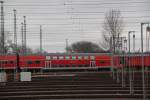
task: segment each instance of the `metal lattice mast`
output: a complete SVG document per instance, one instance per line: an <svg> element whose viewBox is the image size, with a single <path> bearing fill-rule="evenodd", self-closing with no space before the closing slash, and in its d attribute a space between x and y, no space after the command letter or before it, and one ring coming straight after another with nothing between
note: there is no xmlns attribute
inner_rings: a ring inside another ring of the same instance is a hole
<svg viewBox="0 0 150 100"><path fill-rule="evenodd" d="M25 56L27 52L26 43L26 16L24 16L24 52Z"/></svg>
<svg viewBox="0 0 150 100"><path fill-rule="evenodd" d="M24 40L23 27L23 21L21 24L21 33L22 45L22 54L24 54Z"/></svg>
<svg viewBox="0 0 150 100"><path fill-rule="evenodd" d="M16 15L16 10L14 8L13 12L14 10L14 42L15 48L14 46L16 53L17 51L17 31L16 22L17 24Z"/></svg>
<svg viewBox="0 0 150 100"><path fill-rule="evenodd" d="M147 49L148 47L148 53L149 51L150 39L150 25L148 23L148 26L146 30L148 33L148 37L147 44L148 42L147 47L148 45Z"/></svg>
<svg viewBox="0 0 150 100"><path fill-rule="evenodd" d="M5 2L1 1L0 0L1 6L1 42L0 40L1 44L1 53L4 54L5 52L5 43L4 30L4 10L3 3Z"/></svg>

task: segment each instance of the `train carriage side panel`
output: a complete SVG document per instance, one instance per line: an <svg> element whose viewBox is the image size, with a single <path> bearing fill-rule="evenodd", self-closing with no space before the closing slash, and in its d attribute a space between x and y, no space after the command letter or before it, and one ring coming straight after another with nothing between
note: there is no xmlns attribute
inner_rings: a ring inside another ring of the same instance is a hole
<svg viewBox="0 0 150 100"><path fill-rule="evenodd" d="M111 57L108 55L97 55L96 57L95 55L96 66L102 68L112 67L111 66Z"/></svg>
<svg viewBox="0 0 150 100"><path fill-rule="evenodd" d="M45 59L45 57L41 55L29 55L25 56L20 56L20 65L21 69L27 68L25 69L39 69L43 68Z"/></svg>
<svg viewBox="0 0 150 100"><path fill-rule="evenodd" d="M16 65L16 56L12 55L1 55L0 58L0 68L5 69L14 69Z"/></svg>

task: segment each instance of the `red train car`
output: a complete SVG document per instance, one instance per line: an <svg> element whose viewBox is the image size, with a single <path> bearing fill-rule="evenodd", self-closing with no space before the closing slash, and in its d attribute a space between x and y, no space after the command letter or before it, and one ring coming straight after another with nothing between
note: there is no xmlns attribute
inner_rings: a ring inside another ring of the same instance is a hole
<svg viewBox="0 0 150 100"><path fill-rule="evenodd" d="M45 56L37 55L30 55L24 56L20 55L19 58L19 65L20 69L38 69L43 68L43 66L45 62ZM0 68L3 69L15 69L17 66L17 56L15 55L1 55L0 58Z"/></svg>
<svg viewBox="0 0 150 100"><path fill-rule="evenodd" d="M21 69L39 69L43 68L43 67L45 63L45 57L41 55L29 55L25 56L19 56L19 65Z"/></svg>
<svg viewBox="0 0 150 100"><path fill-rule="evenodd" d="M142 58L140 54L137 55L133 54L130 56L130 65L136 67L141 67L142 65ZM150 67L150 54L144 54L144 58L143 56L144 60L144 66L146 67Z"/></svg>
<svg viewBox="0 0 150 100"><path fill-rule="evenodd" d="M76 68L87 67L92 68L90 67L95 68L101 68L99 67L103 68L110 67L111 62L111 58L110 55L105 53L106 54L98 53L72 53L70 54L50 54L45 56L46 58L45 57L46 62L45 60L46 64L46 68L58 68L56 67L63 68Z"/></svg>
<svg viewBox="0 0 150 100"><path fill-rule="evenodd" d="M22 56L24 55L19 55L19 65L20 69L45 69L62 68L109 68L111 65L111 58L109 53L72 53L68 54L64 53L49 53L51 54L43 55L28 55ZM17 62L17 56L15 55L1 55L0 57L0 61L1 63L0 68L7 69L12 69L16 68Z"/></svg>
<svg viewBox="0 0 150 100"><path fill-rule="evenodd" d="M118 66L123 67L130 67L128 66L132 67L139 68L142 66L142 59L141 54L132 54L128 55L130 54L127 54L123 55L115 55L114 58L114 64L116 67L120 67ZM150 67L150 54L144 54L144 58L143 56L144 60L144 66L146 67Z"/></svg>
<svg viewBox="0 0 150 100"><path fill-rule="evenodd" d="M119 68L131 66L132 67L141 67L141 55L139 54L135 54L127 55L129 54L121 55L114 55L113 58L112 57L110 53L49 53L51 54L41 55L19 55L19 65L20 69L57 69L74 68L78 69L79 68L111 68L114 63L114 68ZM1 55L0 58L0 68L3 69L15 69L17 65L17 56L15 55ZM149 67L150 67L150 54L144 54L144 66ZM113 59L113 64L112 61L112 58Z"/></svg>
<svg viewBox="0 0 150 100"><path fill-rule="evenodd" d="M14 66L16 66L16 56L12 55L1 55L0 58L0 68L3 69L14 69Z"/></svg>

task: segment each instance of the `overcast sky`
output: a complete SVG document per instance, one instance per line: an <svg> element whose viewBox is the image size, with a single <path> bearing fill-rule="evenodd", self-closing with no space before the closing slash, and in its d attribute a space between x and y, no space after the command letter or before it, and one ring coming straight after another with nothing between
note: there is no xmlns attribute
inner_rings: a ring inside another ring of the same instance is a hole
<svg viewBox="0 0 150 100"><path fill-rule="evenodd" d="M18 43L21 44L21 22L23 22L23 16L27 16L27 46L28 46L34 49L39 47L39 34L40 30L39 29L40 25L42 25L43 31L43 49L48 51L49 52L63 52L65 51L66 41L64 40L68 39L69 45L72 43L83 40L90 41L97 43L98 43L103 39L101 38L102 26L104 21L105 13L109 11L111 9L118 9L121 11L123 19L124 19L125 27L124 26L123 36L127 36L128 31L136 31L136 49L137 51L140 47L140 23L143 22L150 22L150 1L148 0L4 0L5 14L5 31L9 32L9 36L8 38L13 40L13 9L15 8L17 11L17 27Z"/></svg>

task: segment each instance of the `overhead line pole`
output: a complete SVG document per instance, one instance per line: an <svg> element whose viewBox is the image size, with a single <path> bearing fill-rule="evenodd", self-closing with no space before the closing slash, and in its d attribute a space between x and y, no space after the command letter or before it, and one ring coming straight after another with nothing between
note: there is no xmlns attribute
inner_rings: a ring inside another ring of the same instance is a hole
<svg viewBox="0 0 150 100"><path fill-rule="evenodd" d="M28 55L27 54L27 48L26 35L26 16L23 16L24 20L24 31L23 29L24 35L23 33L24 37L24 56ZM26 67L28 66L25 64L24 67L23 71L27 71Z"/></svg>
<svg viewBox="0 0 150 100"><path fill-rule="evenodd" d="M135 68L135 57L137 57L135 56L135 33L133 34L133 57L132 58L133 58L132 62L134 63L132 65L133 68L132 68L132 80L133 82L132 82L132 86L134 90L135 71L136 71L136 68ZM135 32L135 31L134 31ZM135 71L134 71L135 70Z"/></svg>
<svg viewBox="0 0 150 100"><path fill-rule="evenodd" d="M146 88L145 85L146 87L145 80L145 72L144 59L143 45L143 25L147 24L148 26L150 23L146 22L147 23L141 23L141 53L142 61L141 59L142 67L142 77L143 91L143 100L146 100Z"/></svg>
<svg viewBox="0 0 150 100"><path fill-rule="evenodd" d="M4 9L3 5L4 1L0 1L1 5L1 42L0 40L1 44L1 53L4 54L5 52L5 42L4 29Z"/></svg>
<svg viewBox="0 0 150 100"><path fill-rule="evenodd" d="M114 38L112 37L110 37L110 43L111 55L111 68L112 76L113 80L115 80L115 76L114 67L114 50L113 45L114 41L113 43Z"/></svg>
<svg viewBox="0 0 150 100"><path fill-rule="evenodd" d="M122 69L122 87L126 86L125 85L125 83L126 79L125 81L126 77L126 47L127 41L125 37L124 42L124 50L123 57L124 57L123 61L124 59L123 63L124 61L123 65L124 65Z"/></svg>
<svg viewBox="0 0 150 100"><path fill-rule="evenodd" d="M40 24L40 52L42 55L42 26Z"/></svg>
<svg viewBox="0 0 150 100"><path fill-rule="evenodd" d="M144 64L144 60L143 47L143 27L144 23L141 23L141 50L142 64L142 77L143 91L143 100L146 100L146 96L145 85L145 71Z"/></svg>
<svg viewBox="0 0 150 100"><path fill-rule="evenodd" d="M130 59L131 61L130 52L130 34L136 32L134 31L129 31L128 33L129 45L129 67L128 65L129 69L128 67L129 71L128 75L129 73L129 77L130 89L130 94L133 94L133 84L132 80L133 82L132 77L132 73L131 66L130 61L131 63Z"/></svg>
<svg viewBox="0 0 150 100"><path fill-rule="evenodd" d="M15 9L13 10L14 14L14 45L13 49L14 47L14 51L17 55L18 52L17 51L17 39L16 26L16 10ZM16 81L17 77L16 79L17 71L17 60L15 65L14 72L14 81Z"/></svg>
<svg viewBox="0 0 150 100"><path fill-rule="evenodd" d="M14 10L14 49L16 53L17 51L17 32L16 29L17 31L16 27L17 29L16 25L17 21L16 20L16 10L14 8L13 12Z"/></svg>
<svg viewBox="0 0 150 100"><path fill-rule="evenodd" d="M67 54L69 52L68 49L68 39L66 39L66 48Z"/></svg>
<svg viewBox="0 0 150 100"><path fill-rule="evenodd" d="M24 37L23 26L24 26L22 21L21 26L21 33L22 45L22 53L24 56Z"/></svg>
<svg viewBox="0 0 150 100"><path fill-rule="evenodd" d="M26 40L26 16L24 16L24 52L25 56L27 53Z"/></svg>

